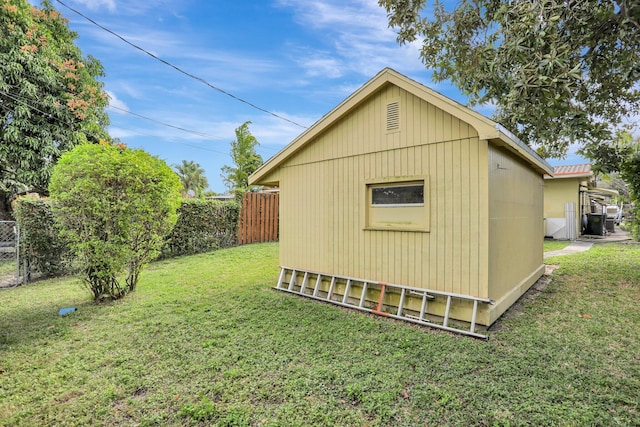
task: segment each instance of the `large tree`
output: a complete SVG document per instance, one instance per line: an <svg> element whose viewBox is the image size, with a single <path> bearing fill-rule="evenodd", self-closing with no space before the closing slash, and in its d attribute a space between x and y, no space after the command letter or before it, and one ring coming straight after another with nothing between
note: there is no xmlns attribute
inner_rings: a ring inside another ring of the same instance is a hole
<svg viewBox="0 0 640 427"><path fill-rule="evenodd" d="M208 186L208 180L204 174L205 170L201 168L199 164L192 161L183 160L181 164L173 166L182 184L182 196L185 197L192 191L195 196L199 197Z"/></svg>
<svg viewBox="0 0 640 427"><path fill-rule="evenodd" d="M40 8L31 5L25 0L0 0L0 214L8 209L7 203L13 194L25 191L45 193L53 166L62 153L82 143L109 139L105 129L108 124L108 117L104 111L108 103L108 99L98 78L104 74L100 62L90 56L85 58L74 42L78 35L68 29L68 22L46 0Z"/></svg>
<svg viewBox="0 0 640 427"><path fill-rule="evenodd" d="M256 169L262 165L263 161L262 157L256 152L256 146L259 144L257 140L251 133L249 129L250 121L247 121L240 126L235 130L236 140L231 142L231 154L232 160L235 166L230 166L226 165L222 167L222 177L225 184L229 190L242 192L248 188L248 178Z"/></svg>
<svg viewBox="0 0 640 427"><path fill-rule="evenodd" d="M449 80L469 97L470 104L496 104L495 118L546 157L563 157L572 143L580 144L583 153L597 161L602 151L599 147L613 145L610 149L615 150L615 134L625 129L625 120L640 113L640 2L636 0L563 0L527 1L511 0L462 0L454 2L415 0L378 0L388 13L389 25L397 29L398 41L404 43L422 40L421 57L427 68L432 69L435 81Z"/></svg>

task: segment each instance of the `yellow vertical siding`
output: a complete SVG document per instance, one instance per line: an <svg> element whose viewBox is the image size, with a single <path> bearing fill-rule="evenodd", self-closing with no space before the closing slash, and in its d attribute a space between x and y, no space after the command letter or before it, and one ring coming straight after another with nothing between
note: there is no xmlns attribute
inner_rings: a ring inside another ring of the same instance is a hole
<svg viewBox="0 0 640 427"><path fill-rule="evenodd" d="M565 218L565 203L571 202L575 204L575 235L579 237L581 230L580 221L581 203L579 190L580 184L585 178L561 178L557 179L546 179L544 182L544 218Z"/></svg>
<svg viewBox="0 0 640 427"><path fill-rule="evenodd" d="M494 320L537 280L544 271L543 258L543 180L541 176L510 154L494 146L489 147L489 263L489 297L496 300L496 305L492 306L490 322Z"/></svg>
<svg viewBox="0 0 640 427"><path fill-rule="evenodd" d="M486 142L479 140L474 128L421 99L395 86L389 86L371 97L326 130L280 166L281 199L281 263L286 266L444 291L464 293L487 297L487 275L483 276L482 257L486 256L486 243L479 241L487 235L487 201L480 202L487 181ZM364 230L365 181L397 176L402 177L428 175L429 232L374 230ZM386 104L395 100L400 102L400 131L387 132L385 118Z"/></svg>
<svg viewBox="0 0 640 427"><path fill-rule="evenodd" d="M252 176L255 183L281 183L281 264L294 268L494 299L497 305L481 309L477 319L478 324L490 324L542 274L543 202L542 172L550 173L550 166L520 147L494 123L450 102L390 70L385 70L299 137ZM425 205L385 207L396 211L387 211L380 222L368 222L373 208L368 207L367 185L394 182L424 181L425 185ZM470 306L463 304L450 312L452 318L469 320ZM430 313L442 314L442 307L430 302ZM397 103L397 109L387 118L389 103ZM413 215L402 217L403 210Z"/></svg>
<svg viewBox="0 0 640 427"><path fill-rule="evenodd" d="M485 297L490 297L489 293L491 285L489 275L489 224L488 224L490 200L489 199L489 169L487 166L489 163L489 143L486 141L480 141L480 147L477 153L477 163L485 166L478 169L477 180L477 187L479 190L476 197L478 215L485 219L481 226L476 229L478 246L475 254L477 258L477 270L478 280L481 286L478 290L478 296Z"/></svg>

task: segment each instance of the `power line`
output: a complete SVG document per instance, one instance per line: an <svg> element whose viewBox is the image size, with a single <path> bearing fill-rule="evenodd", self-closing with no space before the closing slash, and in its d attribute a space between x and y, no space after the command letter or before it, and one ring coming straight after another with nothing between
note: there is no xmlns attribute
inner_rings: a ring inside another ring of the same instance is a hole
<svg viewBox="0 0 640 427"><path fill-rule="evenodd" d="M0 94L4 95L20 103L37 112L41 113L44 117L53 119L64 125L71 127L73 126L72 124L56 117L49 113L45 112L29 103L27 99L20 95L13 94L0 90ZM164 137L172 140L172 142L202 150L224 155L229 156L231 155L228 153L194 145L177 141L170 137ZM158 137L155 135L147 134L131 129L125 127L119 126L120 129L128 130L143 136ZM8 107L4 107L1 102L0 105L8 111ZM86 136L86 132L79 130L77 131L84 133ZM40 103L43 101L33 100ZM175 127L170 125L168 126Z"/></svg>
<svg viewBox="0 0 640 427"><path fill-rule="evenodd" d="M55 117L50 113L45 112L34 106L25 101L26 98L20 95L16 95L0 90L0 94L2 94L13 100L22 104L42 114L44 118L50 118L70 127L73 127L73 124L62 120L62 119Z"/></svg>
<svg viewBox="0 0 640 427"><path fill-rule="evenodd" d="M251 107L265 113L295 125L303 129L307 129L307 127L287 118L286 118L266 109L260 107L250 102L232 94L210 83L206 80L202 78L190 73L179 67L157 56L143 48L131 42L122 36L107 28L87 16L75 9L67 5L60 0L56 0L56 2L73 12L82 17L103 30L118 38L127 44L181 73L199 82L204 84L212 89L217 91Z"/></svg>
<svg viewBox="0 0 640 427"><path fill-rule="evenodd" d="M129 110L117 107L109 104L107 107L153 122L158 124L202 137L210 139L217 139L216 137L200 132L191 130L178 126L167 123L133 112ZM43 100L26 98L23 95L13 94L6 92L0 90L0 92L11 98L28 106L33 109L47 116L51 117L51 114L44 112L36 107L27 103L27 101L36 103L42 105L46 105ZM18 86L12 85L9 87L18 88ZM60 98L54 98L60 101ZM64 124L70 125L68 122Z"/></svg>
<svg viewBox="0 0 640 427"><path fill-rule="evenodd" d="M136 117L144 119L160 125L164 126L205 138L215 140L220 138L201 132L188 129L160 121L156 119L133 112L129 110L118 107L109 104L108 107ZM43 100L25 98L23 95L12 94L8 92L0 91L2 93L42 114L46 117L53 117L52 115L41 110L28 103L31 102L42 105L46 105ZM168 138L175 142L207 151L228 155L227 153L180 142L172 138ZM134 132L140 135L147 136L157 137L157 136L140 132L136 130L121 126L117 127ZM279 150L265 146L261 146L262 150L275 151ZM7 85L17 89L19 86L11 85ZM66 122L62 122L70 127L72 125Z"/></svg>
<svg viewBox="0 0 640 427"><path fill-rule="evenodd" d="M191 130L178 126L167 123L133 112L129 110L118 107L109 104L108 108L111 108L133 116L147 120L157 124L175 129L201 137L215 140L220 138L202 132ZM261 145L261 148L272 151L279 151L275 149Z"/></svg>
<svg viewBox="0 0 640 427"><path fill-rule="evenodd" d="M230 153L215 150L208 148L186 143L179 141L174 138L166 135L163 139L169 139L173 143L179 144L194 148L205 151L224 155L225 156L230 157ZM158 138L157 135L153 135L148 133L141 132L137 130L121 126L116 126L121 129L130 131L142 136L152 137L154 138Z"/></svg>
<svg viewBox="0 0 640 427"><path fill-rule="evenodd" d="M133 112L129 110L118 107L109 104L108 108L111 108L134 116L140 118L147 120L160 125L172 128L188 133L205 138L212 139L217 139L216 137L200 132L191 130L178 126L167 123Z"/></svg>

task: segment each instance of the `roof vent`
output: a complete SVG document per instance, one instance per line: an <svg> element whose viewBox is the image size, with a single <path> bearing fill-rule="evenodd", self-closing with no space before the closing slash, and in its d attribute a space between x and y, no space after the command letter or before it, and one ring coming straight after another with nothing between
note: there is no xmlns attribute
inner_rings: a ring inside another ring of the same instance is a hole
<svg viewBox="0 0 640 427"><path fill-rule="evenodd" d="M398 101L387 104L386 109L386 127L387 131L398 130L399 128L399 103Z"/></svg>

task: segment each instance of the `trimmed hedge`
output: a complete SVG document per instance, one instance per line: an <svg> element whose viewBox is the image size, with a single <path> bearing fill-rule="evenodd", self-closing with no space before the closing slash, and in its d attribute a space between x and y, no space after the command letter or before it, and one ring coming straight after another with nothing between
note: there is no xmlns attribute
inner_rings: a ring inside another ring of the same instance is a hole
<svg viewBox="0 0 640 427"><path fill-rule="evenodd" d="M177 210L178 218L176 226L166 239L160 258L168 258L182 255L195 254L236 245L240 208L240 204L233 202L207 201L196 199L185 199ZM69 248L61 238L51 212L49 199L35 199L28 197L20 197L15 205L14 214L21 228L23 239L21 244L32 271L39 273L46 277L58 276L73 273L72 262L73 256Z"/></svg>
<svg viewBox="0 0 640 427"><path fill-rule="evenodd" d="M59 235L59 230L55 222L51 211L49 199L40 199L27 196L19 198L14 208L14 215L21 229L21 243L22 255L29 264L29 271L45 277L51 277L63 275L72 272L72 264L73 254L66 242Z"/></svg>
<svg viewBox="0 0 640 427"><path fill-rule="evenodd" d="M168 237L166 243L163 248L161 257L165 258L183 255L195 254L217 249L234 246L237 244L237 233L240 210L240 204L233 202L227 202L193 199L185 199L178 209L178 222Z"/></svg>

